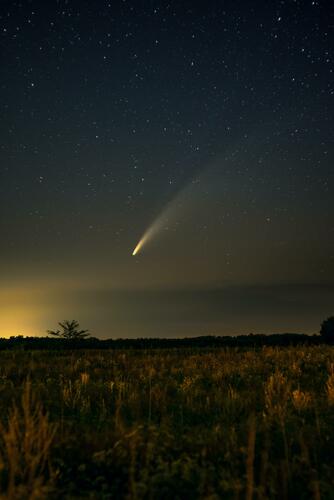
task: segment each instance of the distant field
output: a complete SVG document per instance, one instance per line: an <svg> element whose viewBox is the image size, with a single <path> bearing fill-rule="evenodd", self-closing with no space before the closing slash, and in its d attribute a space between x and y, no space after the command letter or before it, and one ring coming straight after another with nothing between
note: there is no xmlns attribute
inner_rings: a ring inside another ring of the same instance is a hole
<svg viewBox="0 0 334 500"><path fill-rule="evenodd" d="M132 499L217 498L276 499L334 498L334 349L326 346L249 349L196 349L104 351L0 351L0 466L2 498L61 498Z"/></svg>

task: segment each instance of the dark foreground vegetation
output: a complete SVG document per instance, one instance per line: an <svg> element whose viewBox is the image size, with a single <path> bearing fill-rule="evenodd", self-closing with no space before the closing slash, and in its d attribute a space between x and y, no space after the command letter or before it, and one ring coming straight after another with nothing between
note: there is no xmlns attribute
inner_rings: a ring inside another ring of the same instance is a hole
<svg viewBox="0 0 334 500"><path fill-rule="evenodd" d="M161 338L109 339L103 340L92 337L86 338L67 338L35 337L13 336L9 338L0 338L0 350L11 349L39 350L44 349L60 350L69 349L147 349L157 349L186 348L243 347L283 346L302 345L318 345L328 341L323 336L292 333L281 334L263 335L259 334L255 335L223 336L206 336L182 338Z"/></svg>
<svg viewBox="0 0 334 500"><path fill-rule="evenodd" d="M233 348L142 349L25 351L18 349L1 351L0 356L0 470L1 498L20 499L57 498L130 499L211 499L228 498L266 499L334 498L334 352L331 346L304 345L287 347Z"/></svg>

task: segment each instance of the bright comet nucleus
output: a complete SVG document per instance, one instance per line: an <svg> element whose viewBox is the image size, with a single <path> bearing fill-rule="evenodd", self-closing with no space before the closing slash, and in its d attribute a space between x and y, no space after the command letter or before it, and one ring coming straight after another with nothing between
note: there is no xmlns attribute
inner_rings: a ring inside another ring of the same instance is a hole
<svg viewBox="0 0 334 500"><path fill-rule="evenodd" d="M132 256L135 256L137 254L141 247L141 240L137 245L132 253Z"/></svg>
<svg viewBox="0 0 334 500"><path fill-rule="evenodd" d="M152 228L153 227L149 228L139 241L132 253L132 256L136 256L142 248L145 243L152 233Z"/></svg>

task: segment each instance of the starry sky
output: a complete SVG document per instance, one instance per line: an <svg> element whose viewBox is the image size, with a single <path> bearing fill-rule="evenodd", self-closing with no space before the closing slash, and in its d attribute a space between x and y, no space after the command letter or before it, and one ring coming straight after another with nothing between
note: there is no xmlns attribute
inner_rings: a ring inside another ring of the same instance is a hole
<svg viewBox="0 0 334 500"><path fill-rule="evenodd" d="M285 332L318 332L320 322L334 311L334 162L334 5L326 0L174 1L2 0L0 6L1 69L0 76L0 256L0 335L43 335L61 320L74 318L97 337L185 336ZM136 256L131 256L136 245L153 224L155 232Z"/></svg>

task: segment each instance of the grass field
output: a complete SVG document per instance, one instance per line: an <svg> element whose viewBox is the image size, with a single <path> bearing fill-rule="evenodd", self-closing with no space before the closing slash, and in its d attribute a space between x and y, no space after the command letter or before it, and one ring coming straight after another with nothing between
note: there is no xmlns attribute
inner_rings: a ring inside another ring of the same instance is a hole
<svg viewBox="0 0 334 500"><path fill-rule="evenodd" d="M1 421L0 463L2 498L99 498L163 499L186 498L305 499L334 498L334 349L324 346L307 347L207 350L201 349L110 351L35 352L7 351L0 352L0 399Z"/></svg>

